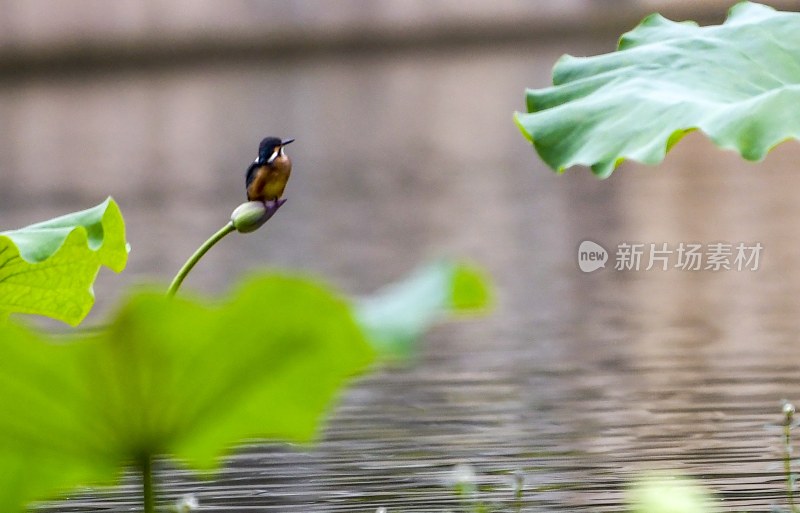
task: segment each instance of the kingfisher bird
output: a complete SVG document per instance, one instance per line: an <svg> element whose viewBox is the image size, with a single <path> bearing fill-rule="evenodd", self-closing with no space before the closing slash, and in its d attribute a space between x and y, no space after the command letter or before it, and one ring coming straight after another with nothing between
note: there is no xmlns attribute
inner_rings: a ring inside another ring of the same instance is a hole
<svg viewBox="0 0 800 513"><path fill-rule="evenodd" d="M294 139L283 139L276 137L266 137L260 143L257 157L249 167L246 173L246 191L248 201L277 201L282 195L291 173L291 159L285 154L284 147L294 141Z"/></svg>

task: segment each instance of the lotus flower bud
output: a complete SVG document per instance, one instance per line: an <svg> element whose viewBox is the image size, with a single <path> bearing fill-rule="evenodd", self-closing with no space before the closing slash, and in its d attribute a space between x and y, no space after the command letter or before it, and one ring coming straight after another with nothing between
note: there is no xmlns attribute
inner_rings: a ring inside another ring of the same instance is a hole
<svg viewBox="0 0 800 513"><path fill-rule="evenodd" d="M249 201L238 206L231 214L231 221L235 229L241 233L248 233L256 230L272 217L277 210L286 202L286 199L279 199L274 201Z"/></svg>
<svg viewBox="0 0 800 513"><path fill-rule="evenodd" d="M785 417L789 423L790 423L793 417L796 412L795 407L792 403L786 402L784 402L782 410Z"/></svg>

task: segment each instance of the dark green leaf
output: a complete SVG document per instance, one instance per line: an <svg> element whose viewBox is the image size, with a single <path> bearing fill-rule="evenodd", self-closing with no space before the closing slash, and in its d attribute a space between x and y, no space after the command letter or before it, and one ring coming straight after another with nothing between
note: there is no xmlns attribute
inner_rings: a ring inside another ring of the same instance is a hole
<svg viewBox="0 0 800 513"><path fill-rule="evenodd" d="M619 163L627 158L652 165L662 161L667 151L688 132L701 129L717 146L738 151L747 160L761 160L772 147L783 141L800 137L800 14L776 11L764 5L744 2L733 7L725 24L699 28L695 23L675 23L657 15L648 16L637 28L621 37L617 52L588 58L562 57L553 70L553 87L527 91L527 114L517 113L514 120L545 162L558 172L575 165L590 166L599 177L607 177Z"/></svg>

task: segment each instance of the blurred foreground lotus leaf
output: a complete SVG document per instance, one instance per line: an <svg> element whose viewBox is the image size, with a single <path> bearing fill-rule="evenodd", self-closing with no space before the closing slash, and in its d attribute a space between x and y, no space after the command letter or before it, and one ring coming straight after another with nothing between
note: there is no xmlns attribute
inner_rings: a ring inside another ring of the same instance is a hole
<svg viewBox="0 0 800 513"><path fill-rule="evenodd" d="M11 323L0 325L0 400L4 410L0 420L0 511L22 511L31 501L52 498L79 485L113 483L123 467L170 454L194 470L214 469L232 444L254 437L301 442L312 442L336 392L351 378L367 369L377 353L368 339L372 333L384 333L384 323L405 339L419 335L430 322L455 309L481 307L478 291L485 290L474 271L453 263L440 263L412 277L409 282L370 300L369 327L359 326L351 303L313 280L283 275L256 276L244 282L227 300L215 302L180 297L169 299L161 293L142 291L132 295L104 331L78 335L68 343ZM410 311L421 320L412 322ZM423 301L417 307L406 303ZM425 302L426 295L436 300Z"/></svg>

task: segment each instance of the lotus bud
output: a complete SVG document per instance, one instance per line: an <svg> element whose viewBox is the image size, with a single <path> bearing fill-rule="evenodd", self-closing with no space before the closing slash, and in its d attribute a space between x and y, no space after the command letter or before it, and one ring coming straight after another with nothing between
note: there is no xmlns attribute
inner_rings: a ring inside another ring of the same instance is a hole
<svg viewBox="0 0 800 513"><path fill-rule="evenodd" d="M238 206L231 214L231 221L235 229L241 233L248 233L256 230L272 217L277 210L286 202L286 199L279 199L274 201L249 201Z"/></svg>
<svg viewBox="0 0 800 513"><path fill-rule="evenodd" d="M796 412L795 407L792 403L784 402L782 410L786 420L787 420L787 423L791 423L793 417Z"/></svg>

